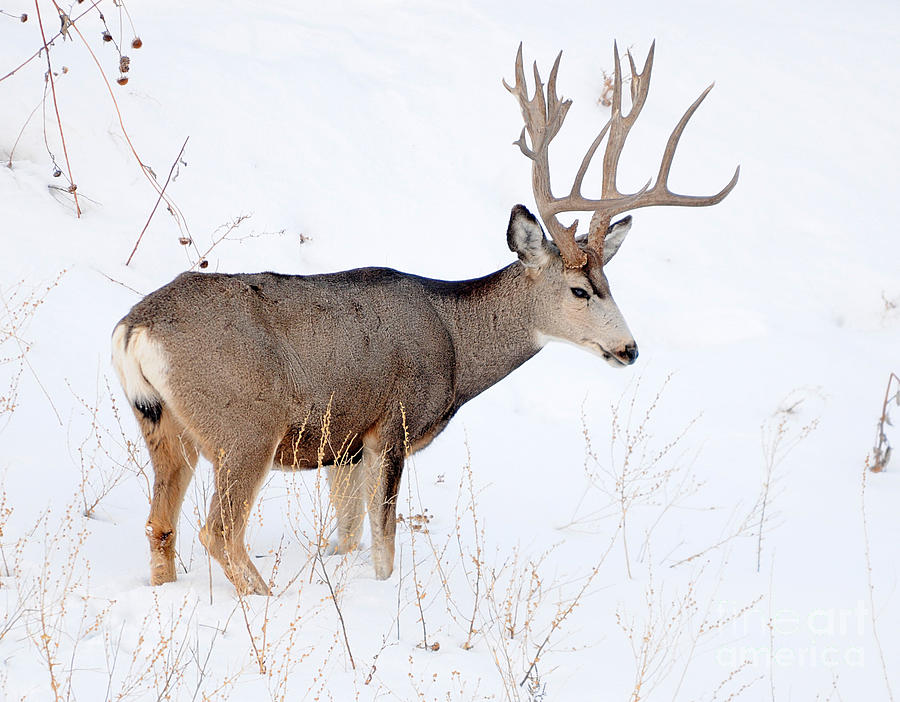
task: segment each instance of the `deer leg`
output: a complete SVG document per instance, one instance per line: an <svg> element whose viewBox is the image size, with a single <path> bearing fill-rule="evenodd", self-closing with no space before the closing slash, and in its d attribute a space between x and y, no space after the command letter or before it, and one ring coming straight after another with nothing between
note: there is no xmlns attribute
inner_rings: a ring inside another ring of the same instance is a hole
<svg viewBox="0 0 900 702"><path fill-rule="evenodd" d="M184 496L193 474L198 458L197 446L168 408L163 406L155 421L135 410L149 452L154 472L154 481L150 512L146 526L146 532L150 547L151 586L176 580L175 559L176 529Z"/></svg>
<svg viewBox="0 0 900 702"><path fill-rule="evenodd" d="M392 573L395 553L396 507L398 489L404 461L402 452L389 450L382 452L366 446L363 455L370 527L372 535L372 560L377 580L388 579Z"/></svg>
<svg viewBox="0 0 900 702"><path fill-rule="evenodd" d="M365 510L365 487L362 479L363 471L359 463L329 466L327 472L332 504L335 510L337 520L338 538L336 553L341 554L349 553L357 548L360 541Z"/></svg>
<svg viewBox="0 0 900 702"><path fill-rule="evenodd" d="M235 449L230 453L223 449L218 452L215 463L215 491L212 497L207 521L200 533L200 539L212 557L218 561L227 577L240 594L270 595L270 589L251 561L244 542L248 517L258 490L271 467L274 451L272 446L257 445Z"/></svg>

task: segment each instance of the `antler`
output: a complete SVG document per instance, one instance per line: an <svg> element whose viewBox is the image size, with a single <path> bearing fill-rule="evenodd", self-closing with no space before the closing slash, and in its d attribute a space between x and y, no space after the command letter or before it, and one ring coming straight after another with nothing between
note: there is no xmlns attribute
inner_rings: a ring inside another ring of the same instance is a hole
<svg viewBox="0 0 900 702"><path fill-rule="evenodd" d="M693 196L676 194L669 190L667 181L677 145L687 123L713 86L709 86L684 114L669 137L655 182L651 188L651 180L634 194L622 194L616 186L616 175L620 155L629 132L640 113L647 98L655 48L655 41L650 49L642 71L638 72L631 53L627 52L631 73L631 109L627 115L622 116L622 76L618 47L614 44L615 70L611 117L585 153L568 196L554 197L550 185L548 144L559 132L572 100L560 100L556 93L556 81L561 55L557 56L549 77L546 99L536 62L534 66L535 95L529 98L524 74L521 43L518 49L515 68L516 82L513 88L503 81L504 85L519 101L525 123L519 139L515 143L532 162L532 184L538 210L566 265L578 269L587 263L587 255L574 239L578 221L565 228L555 216L566 211L593 211L586 245L602 256L603 241L612 217L628 210L657 205L684 206L711 206L723 200L738 182L740 166L727 186L713 196ZM581 192L583 179L595 153L607 133L608 138L603 160L603 178L601 199L585 198ZM526 142L526 130L530 139L531 147Z"/></svg>

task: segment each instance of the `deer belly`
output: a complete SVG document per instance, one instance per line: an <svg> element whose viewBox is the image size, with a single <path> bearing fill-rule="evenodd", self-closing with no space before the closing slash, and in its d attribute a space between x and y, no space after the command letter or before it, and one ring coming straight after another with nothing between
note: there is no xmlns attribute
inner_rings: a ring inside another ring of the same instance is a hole
<svg viewBox="0 0 900 702"><path fill-rule="evenodd" d="M286 471L314 469L323 466L353 463L359 460L362 449L362 442L358 433L333 431L329 429L324 437L321 425L311 429L309 421L306 426L300 425L292 428L285 434L275 452L273 469Z"/></svg>

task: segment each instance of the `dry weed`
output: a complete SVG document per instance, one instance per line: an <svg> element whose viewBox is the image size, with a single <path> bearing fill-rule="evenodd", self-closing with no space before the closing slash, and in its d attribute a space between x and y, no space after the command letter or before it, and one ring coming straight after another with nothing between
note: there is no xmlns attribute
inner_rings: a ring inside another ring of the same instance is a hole
<svg viewBox="0 0 900 702"><path fill-rule="evenodd" d="M764 462L763 478L759 497L757 501L758 523L756 527L757 537L757 572L760 571L762 552L763 536L769 517L769 507L778 475L778 469L788 454L814 431L818 424L818 418L814 418L797 427L797 414L801 405L805 399L800 391L796 391L786 397L775 412L762 426L762 443Z"/></svg>
<svg viewBox="0 0 900 702"><path fill-rule="evenodd" d="M889 405L893 402L900 406L900 378L892 372L889 376L887 384L880 418L877 424L876 438L869 467L872 472L883 472L891 459L892 448L885 433L885 426L893 426L889 413Z"/></svg>
<svg viewBox="0 0 900 702"><path fill-rule="evenodd" d="M33 343L25 338L25 333L29 324L52 290L58 286L66 272L65 268L49 283L41 287L28 287L22 279L6 289L0 288L0 348L0 410L0 431L7 425L18 406L18 396L20 381L27 368L49 402L61 426L62 421L51 399L28 360L28 354Z"/></svg>
<svg viewBox="0 0 900 702"><path fill-rule="evenodd" d="M765 533L774 528L778 514L773 511L772 504L779 492L778 483L783 463L790 453L810 435L818 425L818 416L805 420L801 418L803 405L813 396L821 397L820 391L814 388L796 390L787 395L761 427L761 439L763 458L760 485L755 501L749 510L744 511L737 505L717 540L691 555L672 562L670 567L677 567L692 562L742 539L753 539L756 543L756 565L759 572Z"/></svg>
<svg viewBox="0 0 900 702"><path fill-rule="evenodd" d="M695 459L694 454L682 448L683 441L698 419L692 419L671 439L662 442L654 436L653 427L662 397L671 379L670 374L644 410L639 409L640 381L611 408L610 455L608 461L603 461L593 447L590 431L583 413L582 418L586 453L585 470L591 487L607 497L608 503L598 509L585 510L588 490L579 502L569 526L594 531L604 530L607 519L616 518L621 535L627 576L632 580L632 559L629 538L633 531L632 519L643 525L643 538L639 552L640 557L647 551L652 536L668 513L696 493L703 486L689 468ZM637 519L637 512L642 512L641 519Z"/></svg>
<svg viewBox="0 0 900 702"><path fill-rule="evenodd" d="M14 582L23 611L20 617L28 639L32 644L46 673L49 690L56 702L71 698L79 644L100 629L112 604L108 601L98 608L89 596L90 565L81 555L88 533L85 521L73 501L67 505L59 522L52 526L50 508L43 512L16 544ZM35 534L40 534L39 565L35 565L31 559Z"/></svg>
<svg viewBox="0 0 900 702"><path fill-rule="evenodd" d="M630 614L620 607L616 613L616 620L630 647L634 663L634 680L629 702L650 699L663 684L678 675L671 698L679 699L678 694L686 679L695 654L703 642L745 616L762 600L760 596L730 613L717 616L712 613L713 604L716 600L718 582L702 604L698 594L708 563L696 570L681 591L673 591L664 584L656 585L652 560L648 559L647 583L644 589L643 608L640 616ZM713 690L711 699L720 699L719 695L730 688L728 699L736 699L762 676L747 681L741 673L748 667L749 662L740 662Z"/></svg>
<svg viewBox="0 0 900 702"><path fill-rule="evenodd" d="M866 502L867 474L872 469L867 458L862 472L860 500L864 542L864 550L870 618L873 636L879 656L882 673L889 701L893 702L894 698L877 623L878 610L875 605L875 589L872 574L872 568Z"/></svg>
<svg viewBox="0 0 900 702"><path fill-rule="evenodd" d="M98 378L95 399L90 401L78 395L70 386L70 390L83 410L88 422L87 432L74 449L73 462L77 463L80 473L80 483L79 488L84 516L93 518L100 502L128 476L141 477L140 485L150 501L150 480L147 473L149 461L139 442L124 429L115 394L111 388L108 377ZM115 428L111 430L104 420L113 419ZM70 456L72 451L70 436Z"/></svg>
<svg viewBox="0 0 900 702"><path fill-rule="evenodd" d="M487 526L478 512L477 497L470 457L468 457L460 479L454 528L460 562L472 596L471 615L458 604L462 597L444 586L450 617L465 629L466 637L462 647L466 650L476 648L476 640L481 640L490 652L507 700L541 700L546 695L547 679L539 673L541 662L554 651L553 643L567 621L587 596L618 537L617 529L590 571L565 582L545 574L550 568L550 557L558 546L552 546L532 558L526 557L518 547L513 548L512 554L496 563L490 563L486 541ZM467 529L462 525L467 512L471 517L471 542L466 535Z"/></svg>
<svg viewBox="0 0 900 702"><path fill-rule="evenodd" d="M881 317L882 324L886 324L891 320L897 317L900 312L900 296L894 297L889 297L883 290L881 293L882 306Z"/></svg>

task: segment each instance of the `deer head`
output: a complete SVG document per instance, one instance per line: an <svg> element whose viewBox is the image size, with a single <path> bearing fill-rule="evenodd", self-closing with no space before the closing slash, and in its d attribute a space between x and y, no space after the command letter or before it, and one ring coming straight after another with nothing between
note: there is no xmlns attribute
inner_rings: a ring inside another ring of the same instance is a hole
<svg viewBox="0 0 900 702"><path fill-rule="evenodd" d="M725 198L738 182L740 167L722 190L711 196L692 196L673 193L668 187L667 181L677 144L690 118L713 87L709 86L685 112L668 139L655 182L650 181L634 194L621 194L616 185L617 166L624 143L647 98L656 42L649 51L642 71L638 72L631 53L627 52L631 75L631 108L626 116L622 112L622 74L618 47L614 44L614 77L611 116L587 150L567 196L555 197L550 187L549 144L561 128L572 101L559 99L555 86L562 52L556 58L545 90L536 63L533 69L536 92L529 98L520 44L516 57L514 86L503 84L519 101L525 124L515 145L532 161L532 187L538 211L554 243L547 241L536 218L519 204L512 211L507 235L508 243L533 278L542 278L543 287L552 290L536 308L536 326L544 337L570 342L602 355L612 366L630 365L637 357L637 346L613 298L603 268L615 254L631 227L631 216L610 224L614 216L630 210L657 205L701 207L713 205ZM603 161L601 198L593 199L582 196L582 183L593 158L603 139L607 138ZM556 217L563 212L593 212L587 233L577 237L578 219L565 228Z"/></svg>
<svg viewBox="0 0 900 702"><path fill-rule="evenodd" d="M523 205L516 205L511 214L507 235L509 247L517 254L534 286L534 294L532 298L533 320L541 346L549 340L569 342L602 356L611 366L620 367L633 363L637 356L637 345L610 292L602 261L596 260L597 253L586 249L587 264L578 268L567 265L557 246L547 240L536 218ZM609 258L631 227L631 218L627 217L614 224L609 235L610 245L605 248Z"/></svg>

